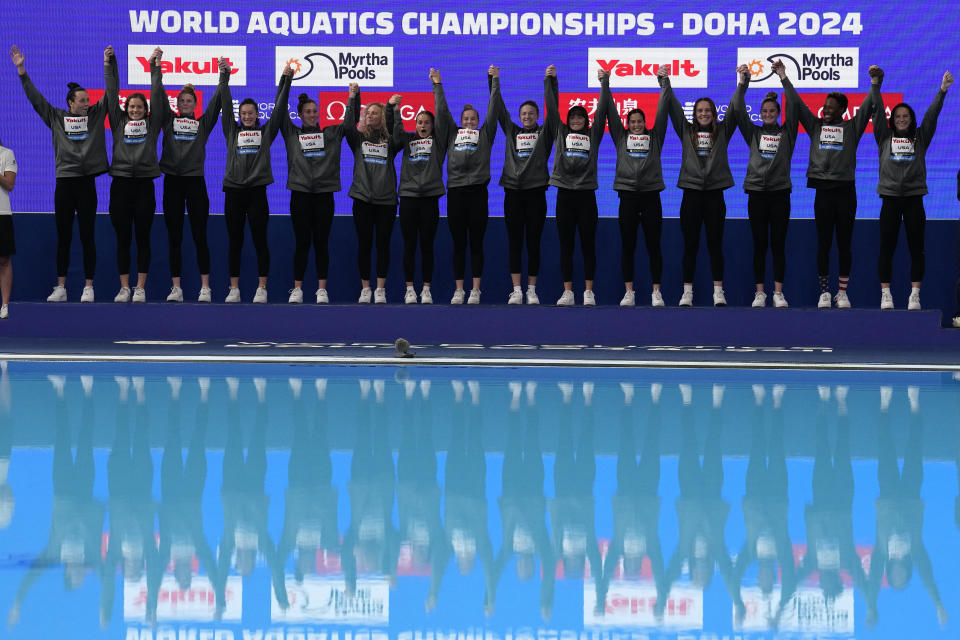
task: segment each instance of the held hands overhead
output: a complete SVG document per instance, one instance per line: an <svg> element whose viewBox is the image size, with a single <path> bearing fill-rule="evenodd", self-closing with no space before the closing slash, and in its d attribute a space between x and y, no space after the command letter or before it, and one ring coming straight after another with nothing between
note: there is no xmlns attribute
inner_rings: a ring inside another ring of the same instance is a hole
<svg viewBox="0 0 960 640"><path fill-rule="evenodd" d="M494 65L490 65L488 69L488 76L492 77L493 78L498 78L499 76L499 67L498 67Z"/></svg>
<svg viewBox="0 0 960 640"><path fill-rule="evenodd" d="M434 84L441 84L441 75L439 70L434 68L430 68L429 75L430 80Z"/></svg>
<svg viewBox="0 0 960 640"><path fill-rule="evenodd" d="M740 64L737 68L737 72L739 77L739 82L742 84L748 84L750 81L750 70L748 65L744 64Z"/></svg>
<svg viewBox="0 0 960 640"><path fill-rule="evenodd" d="M877 85L882 84L884 73L880 67L876 65L871 65L868 69L868 73L871 79L871 83Z"/></svg>

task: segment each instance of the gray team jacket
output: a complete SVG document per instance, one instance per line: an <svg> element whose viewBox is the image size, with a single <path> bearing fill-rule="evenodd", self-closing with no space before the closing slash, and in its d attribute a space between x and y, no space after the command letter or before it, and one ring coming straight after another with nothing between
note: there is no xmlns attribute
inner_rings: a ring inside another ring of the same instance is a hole
<svg viewBox="0 0 960 640"><path fill-rule="evenodd" d="M286 103L282 104L284 111L280 126L286 149L288 177L286 186L288 190L309 193L327 193L341 190L340 168L341 144L346 128L356 129L359 102L357 97L348 98L343 123L322 128L315 128L298 127L291 121ZM285 75L284 80L289 87L291 79Z"/></svg>
<svg viewBox="0 0 960 640"><path fill-rule="evenodd" d="M416 132L405 132L398 106L392 106L394 125L392 135L394 144L402 150L401 170L398 194L402 197L429 197L440 196L445 193L442 177L447 138L445 126L439 126L435 117L435 131L432 135L422 139Z"/></svg>
<svg viewBox="0 0 960 640"><path fill-rule="evenodd" d="M686 119L681 104L673 93L668 76L661 79L662 98L668 101L670 116L682 146L681 166L677 186L681 188L702 191L725 189L735 185L729 166L727 150L730 139L737 126L733 102L729 104L724 120L720 122L715 140L710 140L708 136L702 137L704 148L695 148L689 134L695 125Z"/></svg>
<svg viewBox="0 0 960 640"><path fill-rule="evenodd" d="M110 73L106 75L106 91L108 114L113 143L113 154L109 174L114 177L141 178L156 178L161 174L157 154L157 144L163 124L162 118L151 110L141 120L131 120L119 106L119 80L115 56L110 66ZM167 103L167 97L160 84L160 72L152 75L151 94L153 103Z"/></svg>
<svg viewBox="0 0 960 640"><path fill-rule="evenodd" d="M788 81L783 83L788 100L792 100L799 107L799 122L805 129L810 139L808 168L806 174L808 181L808 187L816 187L819 181L854 183L855 179L856 157L857 147L873 111L873 93L869 94L859 110L852 119L834 123L827 124L820 118L816 117L799 97L791 83Z"/></svg>
<svg viewBox="0 0 960 640"><path fill-rule="evenodd" d="M747 84L740 84L734 96L734 105L737 121L742 135L750 150L746 176L742 185L746 192L759 192L791 190L791 161L797 137L799 118L798 105L787 95L783 125L754 125L747 111L744 99ZM786 86L789 80L783 78L782 83Z"/></svg>
<svg viewBox="0 0 960 640"><path fill-rule="evenodd" d="M221 94L219 86L206 106L204 112L200 117L182 117L171 110L168 101L162 100L151 104L152 115L161 119L163 131L162 150L159 165L164 174L176 176L203 176L204 172L206 143L221 111ZM151 76L154 84L159 83L160 95L165 94L160 67L151 66Z"/></svg>
<svg viewBox="0 0 960 640"><path fill-rule="evenodd" d="M290 87L289 83L281 81L275 101L275 106L268 121L262 127L259 122L250 128L241 128L234 113L232 96L229 86L229 74L221 74L219 89L221 93L222 111L221 121L227 145L227 159L223 185L223 190L238 190L272 184L274 180L271 167L270 146L278 134L281 120L286 116L287 103Z"/></svg>
<svg viewBox="0 0 960 640"><path fill-rule="evenodd" d="M936 129L938 117L946 94L939 90L916 129L914 139L895 136L888 122L880 93L880 85L872 85L871 90L874 100L874 133L879 149L879 176L877 193L882 196L897 196L901 197L927 194L925 156Z"/></svg>
<svg viewBox="0 0 960 640"><path fill-rule="evenodd" d="M28 74L24 73L20 78L21 84L28 99L43 121L51 130L55 156L56 178L65 178L103 175L109 169L105 145L105 135L106 95L89 107L87 116L76 116L65 110L54 107L41 95L32 82ZM111 72L106 64L103 71L106 78Z"/></svg>
<svg viewBox="0 0 960 640"><path fill-rule="evenodd" d="M490 163L492 147L497 132L499 107L503 103L500 95L499 78L490 78L490 94L485 119L479 130L462 128L458 126L451 114L445 98L442 84L433 84L433 90L437 112L436 116L437 126L445 131L447 154L447 165L448 187L453 188L487 185L490 180Z"/></svg>
<svg viewBox="0 0 960 640"><path fill-rule="evenodd" d="M578 132L572 131L566 123L560 123L557 130L555 156L549 184L555 187L574 190L594 190L598 189L597 178L597 165L599 146L603 137L608 110L609 84L608 78L603 78L602 86L606 91L601 90L599 102L595 110L593 124Z"/></svg>
<svg viewBox="0 0 960 640"><path fill-rule="evenodd" d="M356 127L344 127L344 136L354 156L354 164L353 181L348 195L352 198L375 205L397 205L397 178L394 160L396 155L401 150L390 135L382 139L364 136ZM393 109L387 105L385 111L387 132L393 129ZM362 104L359 94L356 102Z"/></svg>
<svg viewBox="0 0 960 640"><path fill-rule="evenodd" d="M535 129L526 130L512 122L501 98L497 108L499 121L506 137L505 161L501 178L499 183L504 189L519 190L545 188L549 182L547 162L560 122L558 107L558 97L556 77L544 76L544 106L546 113L544 124Z"/></svg>
<svg viewBox="0 0 960 640"><path fill-rule="evenodd" d="M665 187L662 175L661 154L666 134L669 105L662 88L658 104L653 129L645 129L642 134L632 134L624 125L607 83L603 90L607 94L608 128L617 150L616 172L613 187L615 191L638 192L663 191Z"/></svg>

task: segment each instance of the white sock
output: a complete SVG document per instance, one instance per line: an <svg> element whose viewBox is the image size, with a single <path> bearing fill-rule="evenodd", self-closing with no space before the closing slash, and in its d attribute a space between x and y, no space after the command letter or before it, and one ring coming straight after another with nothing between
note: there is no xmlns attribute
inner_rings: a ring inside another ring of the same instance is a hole
<svg viewBox="0 0 960 640"><path fill-rule="evenodd" d="M519 292L523 291L519 285L516 286L514 286L514 291Z"/></svg>
<svg viewBox="0 0 960 640"><path fill-rule="evenodd" d="M406 289L408 293L409 292L415 291L413 286L412 285L408 285Z"/></svg>
<svg viewBox="0 0 960 640"><path fill-rule="evenodd" d="M684 293L692 293L693 291L693 285L691 284L684 284L684 288L683 289Z"/></svg>
<svg viewBox="0 0 960 640"><path fill-rule="evenodd" d="M882 293L891 294L891 291L889 287L882 287L881 289Z"/></svg>
<svg viewBox="0 0 960 640"><path fill-rule="evenodd" d="M426 285L425 283L422 288L423 291L430 291L430 285Z"/></svg>
<svg viewBox="0 0 960 640"><path fill-rule="evenodd" d="M714 285L714 293L721 293L724 291L723 290L722 286L716 285Z"/></svg>
<svg viewBox="0 0 960 640"><path fill-rule="evenodd" d="M912 287L911 291L911 295L919 295L920 289L919 287Z"/></svg>
<svg viewBox="0 0 960 640"><path fill-rule="evenodd" d="M528 286L527 290L530 291L535 291L536 285L532 284L528 284Z"/></svg>

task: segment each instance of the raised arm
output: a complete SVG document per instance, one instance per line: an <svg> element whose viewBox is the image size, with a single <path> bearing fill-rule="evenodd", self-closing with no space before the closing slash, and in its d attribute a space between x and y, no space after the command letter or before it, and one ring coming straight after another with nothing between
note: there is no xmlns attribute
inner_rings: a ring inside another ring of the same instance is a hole
<svg viewBox="0 0 960 640"><path fill-rule="evenodd" d="M446 101L442 83L442 79L439 70L431 68L429 74L436 107L436 120L437 138L446 141L450 135L458 127L450 112Z"/></svg>
<svg viewBox="0 0 960 640"><path fill-rule="evenodd" d="M501 128L507 137L514 135L516 127L510 117L502 98L502 91L497 96L498 101L497 110L497 115ZM499 69L496 76L499 78ZM493 95L491 95L491 99L493 99Z"/></svg>
<svg viewBox="0 0 960 640"><path fill-rule="evenodd" d="M200 118L207 132L211 130L220 114L221 108L222 94L220 86L224 81L221 73L220 81L209 103L205 105L203 114Z"/></svg>
<svg viewBox="0 0 960 640"><path fill-rule="evenodd" d="M275 137L283 124L291 125L289 114L289 94L292 81L293 70L288 63L283 69L274 108L264 128L268 140L272 141Z"/></svg>
<svg viewBox="0 0 960 640"><path fill-rule="evenodd" d="M683 108L673 92L669 77L662 66L658 72L659 80L661 87L661 101L666 101L666 105L668 112L676 133L681 138L684 134L684 129L688 124L683 112Z"/></svg>
<svg viewBox="0 0 960 640"><path fill-rule="evenodd" d="M799 123L803 125L808 132L815 126L818 119L805 103L801 99L786 74L782 61L778 60L774 64L775 66L779 65L778 75L780 76L782 85L786 96L786 100L790 107L787 112L787 118L795 117ZM791 114L795 109L796 115Z"/></svg>
<svg viewBox="0 0 960 640"><path fill-rule="evenodd" d="M150 59L151 83L151 109L150 107L151 120L155 120L162 125L166 123L172 116L172 112L166 95L166 91L162 81L162 72L160 66L160 62L163 52L158 46L154 51Z"/></svg>
<svg viewBox="0 0 960 640"><path fill-rule="evenodd" d="M871 79L871 91L862 105L854 117L857 134L858 136L862 135L874 112L875 101L877 101L882 105L882 99L878 100L874 96L879 94L880 85L882 84L883 72L877 65L870 65L869 72Z"/></svg>
<svg viewBox="0 0 960 640"><path fill-rule="evenodd" d="M499 71L499 67L492 65L488 68L489 97L487 111L485 115L485 119L481 129L491 143L495 139L499 115L503 107L502 98L500 92Z"/></svg>
<svg viewBox="0 0 960 640"><path fill-rule="evenodd" d="M606 118L611 137L616 145L619 145L620 140L626 135L626 130L621 119L621 115L609 87L609 75L607 72L607 83L601 82L601 92L602 90L601 103L605 94L606 99L605 103L607 108ZM598 75L603 72L603 70L598 70Z"/></svg>
<svg viewBox="0 0 960 640"><path fill-rule="evenodd" d="M119 105L119 78L116 57L112 46L108 46L104 53L105 96L107 108L107 113L111 128L115 129L120 126L120 122L123 116L123 113Z"/></svg>
<svg viewBox="0 0 960 640"><path fill-rule="evenodd" d="M787 92L786 88L790 81L786 78L785 64L779 59L772 64L772 69L780 77L782 86L784 87L785 95L783 107L785 111L784 120L784 128L795 140L798 129L802 103L795 91Z"/></svg>
<svg viewBox="0 0 960 640"><path fill-rule="evenodd" d="M551 65L547 67L544 79L544 93L545 123L549 135L556 136L560 124L558 86L555 66Z"/></svg>
<svg viewBox="0 0 960 640"><path fill-rule="evenodd" d="M391 129L388 120L388 130L396 146L402 149L403 145L406 144L407 138L403 125L402 117L399 112L399 108L403 97L399 94L394 94L389 100L387 106L388 111L391 115L392 125Z"/></svg>
<svg viewBox="0 0 960 640"><path fill-rule="evenodd" d="M665 141L667 126L669 115L670 102L666 97L665 88L661 86L661 91L658 102L654 125L652 130L662 148ZM658 71L658 77L661 72L665 73L668 68L666 65L662 65Z"/></svg>
<svg viewBox="0 0 960 640"><path fill-rule="evenodd" d="M885 139L891 136L892 133L889 126L889 122L886 115L879 84L872 84L870 90L873 100L873 112L872 117L875 139L878 145L882 144Z"/></svg>
<svg viewBox="0 0 960 640"><path fill-rule="evenodd" d="M221 57L218 62L220 71L218 90L220 93L222 112L221 123L225 136L229 138L238 128L234 111L232 96L229 85L229 81L231 70L231 65L225 58Z"/></svg>
<svg viewBox="0 0 960 640"><path fill-rule="evenodd" d="M742 110L745 114L745 107L744 96L747 85L744 81L741 74L741 82L739 82L728 105L727 112L722 123L728 144L739 124L738 112Z"/></svg>
<svg viewBox="0 0 960 640"><path fill-rule="evenodd" d="M738 76L738 85L731 102L731 106L734 112L735 119L743 137L748 146L751 144L754 130L754 126L747 112L744 98L746 89L749 83L749 66L742 64L737 68ZM729 110L725 120L731 119Z"/></svg>
<svg viewBox="0 0 960 640"><path fill-rule="evenodd" d="M919 127L925 141L929 142L935 133L939 114L942 108L944 99L948 89L953 81L953 75L947 70L943 75L940 87L930 106L928 108Z"/></svg>
<svg viewBox="0 0 960 640"><path fill-rule="evenodd" d="M25 69L25 57L15 44L10 50L10 56L17 70L22 86L27 97L33 107L46 125L50 126L56 115L56 110L42 95L35 87Z"/></svg>
<svg viewBox="0 0 960 640"><path fill-rule="evenodd" d="M601 90L599 102L594 112L594 119L591 128L591 142L594 147L600 143L604 133L611 95L609 89L609 73L599 69L598 74L604 74L600 77L601 83ZM619 123L619 117L617 119Z"/></svg>

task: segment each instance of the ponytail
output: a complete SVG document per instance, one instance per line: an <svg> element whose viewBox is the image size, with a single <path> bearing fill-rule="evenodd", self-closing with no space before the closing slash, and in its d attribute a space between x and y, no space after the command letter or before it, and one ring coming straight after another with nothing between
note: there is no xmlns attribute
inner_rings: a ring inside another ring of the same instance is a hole
<svg viewBox="0 0 960 640"><path fill-rule="evenodd" d="M309 95L305 93L300 93L298 97L297 112L298 114L302 114L303 107L307 104L311 103L316 104L316 101L309 97Z"/></svg>

